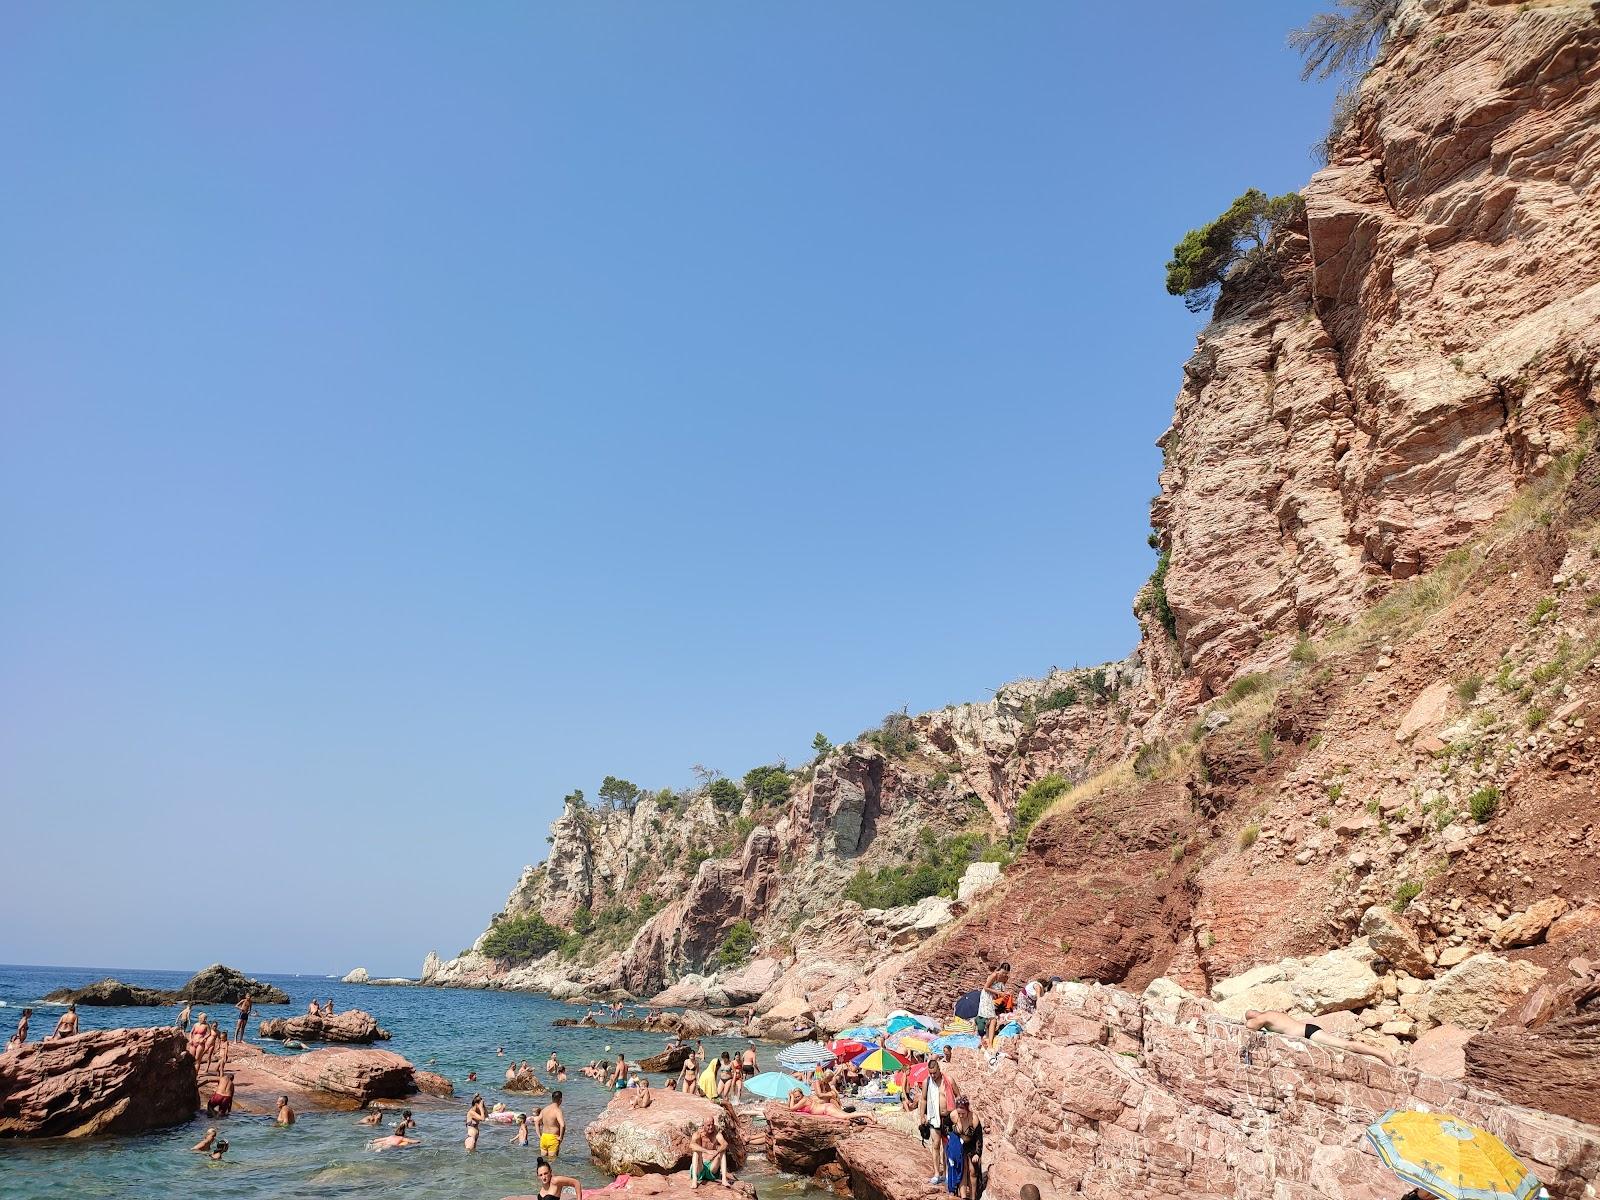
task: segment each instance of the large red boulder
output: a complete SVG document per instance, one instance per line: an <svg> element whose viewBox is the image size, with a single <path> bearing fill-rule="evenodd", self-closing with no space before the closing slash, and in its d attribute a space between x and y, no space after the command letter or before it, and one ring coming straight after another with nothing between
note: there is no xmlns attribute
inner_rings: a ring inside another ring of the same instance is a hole
<svg viewBox="0 0 1600 1200"><path fill-rule="evenodd" d="M196 1108L196 1065L188 1051L184 1034L173 1027L99 1030L29 1044L0 1053L0 1137L79 1137L102 1133L136 1133L181 1123L191 1118Z"/></svg>
<svg viewBox="0 0 1600 1200"><path fill-rule="evenodd" d="M670 1173L688 1167L691 1155L689 1140L695 1129L708 1119L718 1120L728 1141L730 1168L737 1170L744 1165L746 1154L743 1132L727 1108L710 1100L665 1089L651 1089L651 1106L642 1109L635 1107L636 1091L619 1092L601 1115L584 1130L594 1163L606 1174Z"/></svg>
<svg viewBox="0 0 1600 1200"><path fill-rule="evenodd" d="M420 1091L412 1063L396 1053L377 1049L328 1047L293 1055L268 1054L248 1044L235 1050L226 1068L235 1074L236 1108L243 1112L268 1112L277 1095L287 1094L299 1106L310 1108L356 1108L376 1099L405 1099Z"/></svg>
<svg viewBox="0 0 1600 1200"><path fill-rule="evenodd" d="M848 1120L791 1111L786 1104L775 1102L765 1105L763 1110L767 1126L766 1152L769 1162L780 1171L809 1177L826 1165L835 1161L839 1142L858 1131L858 1127Z"/></svg>
<svg viewBox="0 0 1600 1200"><path fill-rule="evenodd" d="M330 1015L303 1015L287 1018L262 1020L258 1027L258 1034L264 1038L278 1040L290 1039L334 1043L367 1044L377 1040L389 1040L391 1034L379 1026L373 1016L361 1010L350 1009Z"/></svg>

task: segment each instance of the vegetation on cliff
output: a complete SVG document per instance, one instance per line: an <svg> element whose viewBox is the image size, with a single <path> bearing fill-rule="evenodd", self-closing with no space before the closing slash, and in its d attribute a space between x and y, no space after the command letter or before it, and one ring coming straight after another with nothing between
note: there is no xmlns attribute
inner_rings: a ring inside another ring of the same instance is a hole
<svg viewBox="0 0 1600 1200"><path fill-rule="evenodd" d="M1304 202L1296 192L1272 197L1252 187L1235 199L1225 212L1206 225L1190 230L1174 248L1173 257L1166 265L1166 289L1169 294L1182 296L1191 313L1210 308L1220 294L1223 283L1271 262L1277 233L1304 216Z"/></svg>

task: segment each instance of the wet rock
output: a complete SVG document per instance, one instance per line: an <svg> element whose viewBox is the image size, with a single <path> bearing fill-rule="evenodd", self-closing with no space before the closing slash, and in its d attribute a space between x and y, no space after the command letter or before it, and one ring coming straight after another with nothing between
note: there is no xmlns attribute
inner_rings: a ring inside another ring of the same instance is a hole
<svg viewBox="0 0 1600 1200"><path fill-rule="evenodd" d="M243 1111L270 1111L270 1104L277 1094L289 1093L300 1106L311 1108L354 1108L378 1099L403 1099L418 1093L415 1071L409 1060L389 1051L366 1048L328 1047L293 1055L268 1054L253 1046L245 1045L234 1048L227 1069L236 1073L237 1108Z"/></svg>
<svg viewBox="0 0 1600 1200"><path fill-rule="evenodd" d="M138 1133L188 1121L196 1110L196 1066L179 1029L165 1028L94 1030L70 1037L30 1043L0 1054L0 1138L79 1137L105 1133Z"/></svg>
<svg viewBox="0 0 1600 1200"><path fill-rule="evenodd" d="M546 1086L531 1069L513 1071L503 1084L503 1090L520 1094L537 1095L547 1094L548 1090Z"/></svg>

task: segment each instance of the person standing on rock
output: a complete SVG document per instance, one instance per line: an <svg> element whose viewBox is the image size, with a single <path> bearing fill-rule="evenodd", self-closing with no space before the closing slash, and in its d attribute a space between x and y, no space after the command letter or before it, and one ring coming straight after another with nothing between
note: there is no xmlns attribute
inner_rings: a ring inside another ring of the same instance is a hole
<svg viewBox="0 0 1600 1200"><path fill-rule="evenodd" d="M1318 1026L1281 1012L1250 1009L1245 1012L1245 1026L1253 1032L1268 1031L1294 1038L1299 1038L1334 1051L1354 1053L1374 1058L1388 1066L1395 1067L1395 1062L1391 1054L1383 1048L1337 1037Z"/></svg>
<svg viewBox="0 0 1600 1200"><path fill-rule="evenodd" d="M235 1006L238 1013L234 1035L234 1042L245 1042L247 1023L253 1007L252 998L247 992Z"/></svg>
<svg viewBox="0 0 1600 1200"><path fill-rule="evenodd" d="M46 1040L71 1036L75 1035L78 1031L78 1019L75 1003L69 1003L66 1011L59 1017L52 1033Z"/></svg>
<svg viewBox="0 0 1600 1200"><path fill-rule="evenodd" d="M8 1049L14 1046L20 1046L26 1043L33 1009L31 1007L23 1009L19 1018L14 1035L7 1044Z"/></svg>
<svg viewBox="0 0 1600 1200"><path fill-rule="evenodd" d="M945 1138L950 1128L950 1114L956 1099L954 1082L942 1069L938 1058L929 1061L928 1077L923 1089L924 1101L922 1127L927 1130L927 1137L931 1140L935 1173L927 1180L930 1185L938 1185L944 1182L946 1173Z"/></svg>
<svg viewBox="0 0 1600 1200"><path fill-rule="evenodd" d="M565 1120L562 1106L563 1092L558 1089L551 1093L550 1102L543 1107L538 1115L539 1145L541 1153L545 1158L552 1159L558 1157L565 1132Z"/></svg>
<svg viewBox="0 0 1600 1200"><path fill-rule="evenodd" d="M191 1003L186 999L176 1021L176 1027L181 1031L187 1033L190 1027L191 1009Z"/></svg>
<svg viewBox="0 0 1600 1200"><path fill-rule="evenodd" d="M996 995L1008 982L1010 966L1009 962L1002 962L997 968L990 972L980 990L978 1012L975 1024L977 1033L986 1048L992 1049L999 1025L996 1016Z"/></svg>

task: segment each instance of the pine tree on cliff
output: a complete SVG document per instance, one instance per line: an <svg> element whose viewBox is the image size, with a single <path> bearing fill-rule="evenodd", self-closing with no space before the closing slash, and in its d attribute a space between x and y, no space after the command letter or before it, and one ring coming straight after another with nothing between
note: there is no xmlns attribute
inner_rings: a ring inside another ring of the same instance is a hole
<svg viewBox="0 0 1600 1200"><path fill-rule="evenodd" d="M1296 192L1272 197L1253 187L1238 197L1220 217L1204 226L1189 231L1178 245L1166 267L1166 289L1170 295L1182 295L1191 313L1209 308L1220 295L1222 284L1270 260L1277 232L1302 217L1305 203Z"/></svg>

